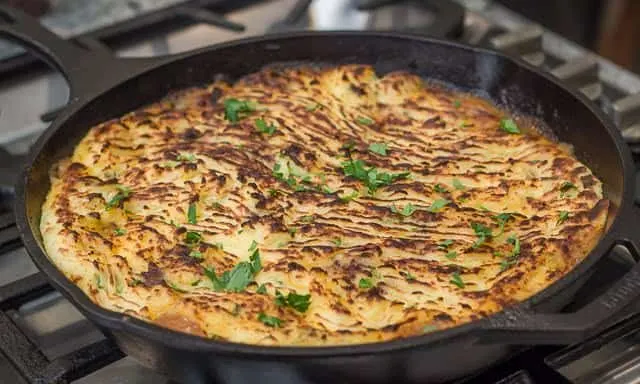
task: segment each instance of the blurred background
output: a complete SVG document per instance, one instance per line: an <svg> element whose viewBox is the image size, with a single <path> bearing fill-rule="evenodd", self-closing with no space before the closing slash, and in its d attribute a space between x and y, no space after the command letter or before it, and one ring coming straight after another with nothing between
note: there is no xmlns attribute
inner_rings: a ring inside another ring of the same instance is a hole
<svg viewBox="0 0 640 384"><path fill-rule="evenodd" d="M508 8L520 13L568 39L572 40L620 65L638 72L640 71L640 41L639 37L640 25L640 1L633 0L501 0L497 1Z"/></svg>

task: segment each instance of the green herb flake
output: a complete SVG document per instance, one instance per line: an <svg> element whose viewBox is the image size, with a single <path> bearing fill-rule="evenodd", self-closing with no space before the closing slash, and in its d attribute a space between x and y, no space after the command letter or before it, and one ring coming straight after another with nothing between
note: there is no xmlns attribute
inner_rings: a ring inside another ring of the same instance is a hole
<svg viewBox="0 0 640 384"><path fill-rule="evenodd" d="M196 279L198 280L194 280L193 283L192 281L190 285L193 286L197 286L201 281L201 279Z"/></svg>
<svg viewBox="0 0 640 384"><path fill-rule="evenodd" d="M508 243L513 245L513 249L510 255L510 257L516 257L520 255L521 248L520 244L520 240L514 235L511 235L507 240Z"/></svg>
<svg viewBox="0 0 640 384"><path fill-rule="evenodd" d="M287 296L282 295L279 291L276 291L276 296L274 301L277 306L286 307L290 307L297 311L302 313L306 312L311 303L310 299L310 295L299 295L294 292L290 292Z"/></svg>
<svg viewBox="0 0 640 384"><path fill-rule="evenodd" d="M404 276L407 281L414 281L416 278L411 272L407 271L405 273L404 271Z"/></svg>
<svg viewBox="0 0 640 384"><path fill-rule="evenodd" d="M458 253L454 251L449 251L451 252L447 252L445 255L446 258L451 260L455 259L458 255Z"/></svg>
<svg viewBox="0 0 640 384"><path fill-rule="evenodd" d="M453 179L452 182L453 187L457 190L464 190L465 188L465 187L461 182L459 179Z"/></svg>
<svg viewBox="0 0 640 384"><path fill-rule="evenodd" d="M480 223L472 222L470 225L474 231L477 237L477 239L472 246L472 248L477 248L483 244L494 235L492 235L492 230L488 227Z"/></svg>
<svg viewBox="0 0 640 384"><path fill-rule="evenodd" d="M165 279L166 284L172 289L180 293L187 293L189 292L177 286L176 284Z"/></svg>
<svg viewBox="0 0 640 384"><path fill-rule="evenodd" d="M370 125L374 124L374 121L371 119L367 117L359 117L355 120L360 124L370 126Z"/></svg>
<svg viewBox="0 0 640 384"><path fill-rule="evenodd" d="M361 278L358 284L359 288L364 289L369 289L373 287L373 283L371 279L365 278Z"/></svg>
<svg viewBox="0 0 640 384"><path fill-rule="evenodd" d="M454 242L454 241L450 239L448 239L441 241L438 245L438 249L441 250L447 250Z"/></svg>
<svg viewBox="0 0 640 384"><path fill-rule="evenodd" d="M258 320L264 324L269 327L278 328L282 326L283 321L279 318L267 315L263 312L258 313Z"/></svg>
<svg viewBox="0 0 640 384"><path fill-rule="evenodd" d="M192 250L189 254L190 257L200 260L203 259L203 255L200 251L196 250Z"/></svg>
<svg viewBox="0 0 640 384"><path fill-rule="evenodd" d="M227 271L218 277L213 268L204 267L204 274L211 280L213 288L216 291L239 292L244 291L247 286L252 282L255 275L260 271L262 267L258 249L250 257L250 262L245 261L238 263L231 271Z"/></svg>
<svg viewBox="0 0 640 384"><path fill-rule="evenodd" d="M122 228L116 228L113 232L115 236L122 236L126 234L127 233L126 229Z"/></svg>
<svg viewBox="0 0 640 384"><path fill-rule="evenodd" d="M450 283L451 283L462 289L463 288L465 287L465 284L460 275L459 272L454 272L450 281Z"/></svg>
<svg viewBox="0 0 640 384"><path fill-rule="evenodd" d="M520 134L521 132L519 128L513 119L502 119L500 122L500 128L504 131L511 134Z"/></svg>
<svg viewBox="0 0 640 384"><path fill-rule="evenodd" d="M359 193L356 191L352 191L350 194L339 196L339 198L342 202L346 203L351 201L358 197L359 197Z"/></svg>
<svg viewBox="0 0 640 384"><path fill-rule="evenodd" d="M373 153L380 155L385 156L387 155L388 145L385 143L373 143L369 145L368 150Z"/></svg>
<svg viewBox="0 0 640 384"><path fill-rule="evenodd" d="M256 250L258 245L258 243L254 240L252 240L252 243L251 243L249 248L248 249L249 252L252 252Z"/></svg>
<svg viewBox="0 0 640 384"><path fill-rule="evenodd" d="M447 193L448 191L444 186L438 183L438 184L435 185L433 189L434 189L435 192L443 194L443 193Z"/></svg>
<svg viewBox="0 0 640 384"><path fill-rule="evenodd" d="M390 208L393 213L399 214L405 217L409 217L410 216L417 210L415 206L414 206L410 203L409 203L404 206L402 210L397 209L394 205Z"/></svg>
<svg viewBox="0 0 640 384"><path fill-rule="evenodd" d="M434 213L438 212L449 204L451 203L451 201L446 199L436 199L427 210L430 212Z"/></svg>
<svg viewBox="0 0 640 384"><path fill-rule="evenodd" d="M188 221L189 224L193 224L193 225L197 224L197 220L196 203L190 203L188 209L187 217Z"/></svg>
<svg viewBox="0 0 640 384"><path fill-rule="evenodd" d="M342 244L342 239L340 238L336 238L332 240L332 243L336 245L338 247L340 247Z"/></svg>
<svg viewBox="0 0 640 384"><path fill-rule="evenodd" d="M123 201L129 197L131 193L131 189L125 186L119 185L117 186L116 187L118 192L112 197L110 201L106 204L105 209L108 210L112 208L120 205L122 201Z"/></svg>
<svg viewBox="0 0 640 384"><path fill-rule="evenodd" d="M288 232L292 238L293 237L294 237L297 231L297 228L295 227L291 227L289 229L288 227Z"/></svg>
<svg viewBox="0 0 640 384"><path fill-rule="evenodd" d="M192 163L197 161L195 154L189 153L184 152L179 154L178 155L176 159L176 160L180 162L187 162Z"/></svg>
<svg viewBox="0 0 640 384"><path fill-rule="evenodd" d="M276 130L276 126L273 124L266 125L268 124L261 118L259 118L254 121L256 128L258 132L270 135L274 134Z"/></svg>
<svg viewBox="0 0 640 384"><path fill-rule="evenodd" d="M405 172L396 174L392 174L379 171L373 167L367 168L362 160L355 160L351 159L348 161L342 163L343 171L346 176L352 177L363 182L368 188L368 193L373 194L379 187L390 185L396 180L406 178L409 176L409 172Z"/></svg>
<svg viewBox="0 0 640 384"><path fill-rule="evenodd" d="M102 280L102 278L100 274L99 273L95 273L94 276L94 280L95 278L96 285L98 289L103 289L104 287Z"/></svg>
<svg viewBox="0 0 640 384"><path fill-rule="evenodd" d="M202 235L200 233L193 231L187 231L185 234L185 241L187 244L192 246L200 243L202 239Z"/></svg>
<svg viewBox="0 0 640 384"><path fill-rule="evenodd" d="M559 215L557 222L558 225L564 223L569 217L569 213L566 211L561 211L560 210Z"/></svg>
<svg viewBox="0 0 640 384"><path fill-rule="evenodd" d="M224 100L224 118L231 122L237 122L248 113L255 111L257 107L255 103L248 101L243 101L236 99L232 98Z"/></svg>
<svg viewBox="0 0 640 384"><path fill-rule="evenodd" d="M576 185L570 182L566 181L560 186L560 193L561 191L560 197L564 197L569 191L573 189L577 189Z"/></svg>
<svg viewBox="0 0 640 384"><path fill-rule="evenodd" d="M460 100L458 99L457 99L453 101L453 104L454 108L460 108L462 104Z"/></svg>
<svg viewBox="0 0 640 384"><path fill-rule="evenodd" d="M267 290L265 284L260 284L256 291L256 293L265 295L267 294Z"/></svg>
<svg viewBox="0 0 640 384"><path fill-rule="evenodd" d="M322 108L322 106L320 104L316 103L312 103L305 106L305 110L310 112L314 112L318 109Z"/></svg>
<svg viewBox="0 0 640 384"><path fill-rule="evenodd" d="M504 231L505 226L510 219L514 218L512 213L505 212L494 216L492 216L492 219L496 221L498 224L499 228L499 232L495 235L496 237L501 235Z"/></svg>

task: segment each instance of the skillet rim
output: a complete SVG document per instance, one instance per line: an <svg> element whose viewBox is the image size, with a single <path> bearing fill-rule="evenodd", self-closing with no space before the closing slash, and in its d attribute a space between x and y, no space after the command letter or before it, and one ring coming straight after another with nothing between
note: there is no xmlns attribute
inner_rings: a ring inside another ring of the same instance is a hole
<svg viewBox="0 0 640 384"><path fill-rule="evenodd" d="M220 43L173 55L154 58L147 66L128 77L123 77L97 92L92 93L74 105L67 108L40 136L30 150L16 185L16 201L15 208L16 222L25 248L40 271L45 274L48 280L90 320L109 331L123 331L172 348L192 352L219 354L225 356L239 355L264 359L283 358L332 358L378 354L422 347L452 339L473 335L474 331L492 328L491 319L504 313L506 309L519 308L531 311L535 305L556 295L569 284L583 276L619 241L620 229L633 203L633 164L630 152L617 129L598 107L585 96L563 84L560 80L521 59L490 49L473 46L464 43L398 32L358 31L301 31L257 36ZM229 342L209 339L176 331L117 312L105 309L94 303L52 263L37 240L29 223L26 195L32 168L51 138L69 119L93 101L102 97L111 90L144 74L171 65L177 65L188 58L240 45L276 44L282 40L321 37L336 39L342 36L373 39L384 38L407 40L424 45L443 45L458 50L491 56L501 61L510 62L559 88L559 92L564 92L576 99L600 122L601 127L606 130L616 149L622 169L623 183L620 204L610 225L597 244L581 262L559 279L527 299L486 317L441 330L387 341L361 344L322 346L269 346Z"/></svg>

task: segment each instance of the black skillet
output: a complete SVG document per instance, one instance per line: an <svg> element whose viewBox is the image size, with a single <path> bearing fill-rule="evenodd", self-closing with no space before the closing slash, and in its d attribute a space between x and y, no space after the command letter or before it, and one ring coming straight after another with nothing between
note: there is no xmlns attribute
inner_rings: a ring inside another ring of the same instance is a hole
<svg viewBox="0 0 640 384"><path fill-rule="evenodd" d="M635 257L640 249L640 210L633 205L634 175L631 157L616 128L602 116L597 107L550 76L518 60L490 51L432 39L389 33L340 32L302 33L254 38L222 44L179 55L154 59L117 59L104 51L68 43L39 26L37 22L18 12L0 8L0 34L22 42L62 72L70 84L72 95L69 104L33 147L16 187L16 216L25 246L35 263L56 288L127 353L141 362L182 382L209 382L224 377L246 378L275 371L297 373L331 382L435 382L461 377L497 361L519 345L573 343L599 330L640 295L640 263L636 265L603 295L574 313L558 313L590 275L597 272L596 263L616 245L626 246ZM532 116L546 122L560 139L573 145L577 156L605 183L607 196L618 209L611 213L608 231L587 258L568 274L544 290L517 306L461 326L394 341L374 344L315 348L266 347L214 341L161 328L119 313L104 310L95 305L49 261L42 247L39 223L42 203L49 188L48 170L55 161L68 155L90 127L162 97L170 90L210 82L217 73L238 77L275 62L372 63L379 73L403 69L468 90L480 91L515 113Z"/></svg>

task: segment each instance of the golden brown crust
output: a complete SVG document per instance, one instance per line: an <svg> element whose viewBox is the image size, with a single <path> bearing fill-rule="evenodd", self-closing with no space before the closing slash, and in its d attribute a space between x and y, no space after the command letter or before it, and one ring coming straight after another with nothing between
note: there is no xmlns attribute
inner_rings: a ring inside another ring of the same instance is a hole
<svg viewBox="0 0 640 384"><path fill-rule="evenodd" d="M520 124L526 134L510 134L499 128L504 113L480 98L459 94L428 84L408 73L390 73L379 79L369 66L353 65L321 69L267 69L250 75L231 85L221 82L177 92L155 104L92 128L71 156L52 172L52 188L43 207L41 229L50 259L98 305L185 332L253 344L306 345L349 344L387 340L463 323L487 315L540 291L578 264L598 241L603 230L608 206L599 180L565 148L537 134L529 122ZM242 292L216 291L203 267L213 267L218 274L249 260L252 241L256 241L262 265L253 282ZM345 165L359 161L383 174L410 173L369 192L365 181L345 174ZM224 119L224 101L232 98L259 103L258 110L246 114L236 123ZM311 304L304 313L276 304L275 293L311 294ZM260 313L281 319L281 327L271 327L257 319ZM202 242L194 247L185 241L186 231L202 233ZM277 129L271 134L257 131L255 120L260 118ZM491 234L482 245L472 225L490 228ZM386 156L368 149L373 144L386 143ZM189 205L196 207L197 224L188 223ZM432 204L449 200L440 210ZM267 294L256 292L263 283Z"/></svg>

